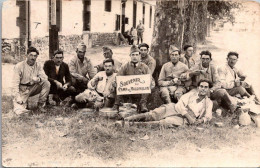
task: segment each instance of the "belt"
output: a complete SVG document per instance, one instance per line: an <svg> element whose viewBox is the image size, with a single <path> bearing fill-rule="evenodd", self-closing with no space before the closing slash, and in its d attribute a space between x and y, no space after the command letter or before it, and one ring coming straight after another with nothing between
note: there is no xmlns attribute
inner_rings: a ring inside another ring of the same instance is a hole
<svg viewBox="0 0 260 168"><path fill-rule="evenodd" d="M19 84L22 86L32 86L34 85L29 83L31 82L24 84Z"/></svg>

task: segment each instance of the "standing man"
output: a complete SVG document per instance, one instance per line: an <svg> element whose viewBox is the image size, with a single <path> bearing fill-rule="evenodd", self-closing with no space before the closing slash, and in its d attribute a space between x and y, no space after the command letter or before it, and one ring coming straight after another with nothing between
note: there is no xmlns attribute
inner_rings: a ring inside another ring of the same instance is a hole
<svg viewBox="0 0 260 168"><path fill-rule="evenodd" d="M236 103L232 101L232 97L228 94L226 90L221 88L221 84L216 67L212 64L209 63L212 61L212 56L210 52L208 51L202 51L200 54L200 63L199 63L192 67L189 73L189 76L192 80L192 84L190 87L191 89L196 88L199 82L200 81L205 79L209 81L213 84L213 86L209 91L210 98L217 101L219 105L222 105L228 108L232 114L236 109Z"/></svg>
<svg viewBox="0 0 260 168"><path fill-rule="evenodd" d="M180 58L180 61L187 65L189 69L193 67L195 64L196 63L194 58L192 57L193 55L193 51L194 53L193 47L190 45L185 45L184 48L184 56L183 54Z"/></svg>
<svg viewBox="0 0 260 168"><path fill-rule="evenodd" d="M182 94L183 95L186 91L185 85L184 83L188 78L187 79L187 74L184 74L189 70L187 66L183 63L179 61L180 53L179 49L172 45L171 44L169 51L171 61L163 65L159 76L158 83L160 87L160 91L161 97L165 104L171 103L171 97L176 103Z"/></svg>
<svg viewBox="0 0 260 168"><path fill-rule="evenodd" d="M95 76L96 72L90 59L85 56L86 50L86 46L84 43L80 43L77 47L76 54L77 52L77 56L72 59L69 63L69 67L72 78L72 85L76 90L77 93L80 93L87 89L87 85L90 79L91 79Z"/></svg>
<svg viewBox="0 0 260 168"><path fill-rule="evenodd" d="M14 69L13 86L13 92L14 100L13 98L14 108L14 112L18 115L29 112L29 110L27 110L27 104L28 98L36 95L39 94L38 106L43 112L45 111L43 108L46 104L47 97L49 93L50 89L50 84L42 68L39 63L36 62L37 56L38 58L39 53L37 49L33 47L29 47L27 51L27 56L26 60L19 63L15 65Z"/></svg>
<svg viewBox="0 0 260 168"><path fill-rule="evenodd" d="M156 62L155 59L148 54L149 52L149 45L145 43L143 43L138 46L138 47L141 53L141 62L145 64L149 67L151 75L152 75L154 71L156 66Z"/></svg>
<svg viewBox="0 0 260 168"><path fill-rule="evenodd" d="M151 74L148 66L141 62L141 58L140 51L137 46L133 45L131 48L130 53L131 61L122 66L119 70L117 74L117 76L138 75ZM129 98L133 100L134 98L138 103L139 101L140 106L138 106L140 110L140 112L147 112L148 110L146 105L149 94L132 94L134 95L118 96L116 97L116 101L114 106L113 109L118 110L119 110L119 106L120 104L123 100L123 98Z"/></svg>
<svg viewBox="0 0 260 168"><path fill-rule="evenodd" d="M63 62L64 57L63 52L62 50L57 50L54 52L54 56L52 60L45 61L44 68L45 73L48 77L48 79L51 85L50 89L49 98L49 103L52 105L56 105L60 103L60 101L71 95L73 95L73 92L75 92L75 88L71 85L71 77L68 65L67 64Z"/></svg>
<svg viewBox="0 0 260 168"><path fill-rule="evenodd" d="M239 55L237 52L229 52L227 56L227 64L219 68L218 71L220 77L221 85L222 83L222 88L226 89L228 93L232 96L239 94L243 97L245 97L243 96L249 97L252 95L256 96L253 88L252 87L252 86L245 82L246 76L242 71L237 69L235 66L236 62L237 63ZM257 97L256 98L255 102L259 105L259 101Z"/></svg>
<svg viewBox="0 0 260 168"><path fill-rule="evenodd" d="M139 25L137 25L137 36L138 40L137 44L139 44L139 39L141 42L142 43L143 43L143 39L144 25L142 24L142 20L140 20L139 23Z"/></svg>
<svg viewBox="0 0 260 168"><path fill-rule="evenodd" d="M99 72L92 78L88 84L88 89L76 96L76 101L80 102L80 103L84 102L88 102L89 100L88 101L89 95L88 97L89 91L87 90L90 90L95 91L98 95L102 97L104 101L104 107L113 107L115 100L115 89L112 85L112 84L115 80L116 73L114 73L114 60L110 58L103 60L105 71L101 71Z"/></svg>
<svg viewBox="0 0 260 168"><path fill-rule="evenodd" d="M113 59L114 63L113 68L114 72L118 72L118 71L122 65L122 63L118 61L117 60L112 58L113 54L112 49L106 46L104 46L103 49L103 54L105 59ZM102 63L98 65L94 68L97 68L98 72L100 71L104 71L105 70L104 65L103 63Z"/></svg>

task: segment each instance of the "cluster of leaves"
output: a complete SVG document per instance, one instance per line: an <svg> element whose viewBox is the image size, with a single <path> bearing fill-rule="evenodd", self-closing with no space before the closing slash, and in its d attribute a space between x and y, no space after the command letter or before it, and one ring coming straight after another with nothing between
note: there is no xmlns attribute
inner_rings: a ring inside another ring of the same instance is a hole
<svg viewBox="0 0 260 168"><path fill-rule="evenodd" d="M232 9L239 8L240 8L240 3L238 2L231 1L219 0L215 0L213 1L209 1L208 4L207 8L208 12L213 19L215 20L220 19L224 19L231 22L232 23L234 23L235 20L234 15L232 12Z"/></svg>

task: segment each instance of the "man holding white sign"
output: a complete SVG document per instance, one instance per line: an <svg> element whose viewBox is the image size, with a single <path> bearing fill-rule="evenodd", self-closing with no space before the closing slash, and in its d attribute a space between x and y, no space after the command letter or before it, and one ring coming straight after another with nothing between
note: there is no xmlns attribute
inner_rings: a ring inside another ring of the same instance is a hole
<svg viewBox="0 0 260 168"><path fill-rule="evenodd" d="M151 81L151 76L150 71L148 66L141 62L141 58L140 51L137 46L133 45L131 48L130 53L131 61L122 66L119 70L117 74L117 94L115 104L113 108L114 109L119 111L119 106L121 102L122 102L124 98L130 98L131 100L135 100L140 103L139 104L138 109L142 112L147 112L148 110L146 105L149 94L147 93L151 93L151 87L150 89Z"/></svg>

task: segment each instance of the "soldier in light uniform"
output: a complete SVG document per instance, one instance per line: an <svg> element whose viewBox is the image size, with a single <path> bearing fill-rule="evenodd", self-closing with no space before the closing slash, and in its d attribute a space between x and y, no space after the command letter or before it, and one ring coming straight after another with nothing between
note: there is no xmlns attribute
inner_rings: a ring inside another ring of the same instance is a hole
<svg viewBox="0 0 260 168"><path fill-rule="evenodd" d="M45 106L48 94L49 94L50 88L50 83L42 68L38 62L36 62L37 56L38 58L39 53L37 49L33 47L29 47L27 51L27 59L15 65L14 69L13 86L13 92L14 100L13 98L14 108L14 112L18 115L26 113L30 112L29 111L27 106L28 104L28 98L36 95L39 94L38 107L43 111L41 112L45 112L46 111L42 108L45 107Z"/></svg>
<svg viewBox="0 0 260 168"><path fill-rule="evenodd" d="M80 43L77 47L76 54L77 52L77 56L74 57L69 63L69 68L72 78L72 85L76 90L77 93L80 93L87 89L87 85L90 79L91 79L95 76L96 72L90 59L85 56L86 50L86 46L84 43Z"/></svg>
<svg viewBox="0 0 260 168"><path fill-rule="evenodd" d="M169 51L171 61L163 65L159 76L158 83L160 87L160 91L161 97L165 104L171 103L171 99L173 99L176 103L178 100L186 91L185 81L189 80L188 79L188 75L187 72L189 71L188 66L183 63L179 61L180 53L179 49L174 46L171 45Z"/></svg>
<svg viewBox="0 0 260 168"><path fill-rule="evenodd" d="M117 60L113 58L113 53L112 49L106 46L105 46L101 49L103 49L103 54L105 59L112 59L114 60L114 64L113 66L115 74L117 71L118 73L118 71L122 65L122 63ZM105 71L104 65L102 61L102 63L94 67L97 68L98 72L101 71Z"/></svg>

